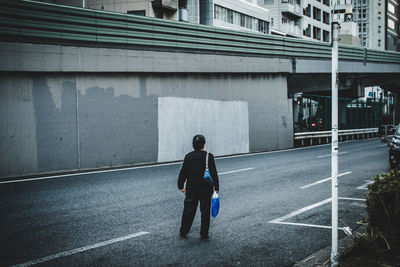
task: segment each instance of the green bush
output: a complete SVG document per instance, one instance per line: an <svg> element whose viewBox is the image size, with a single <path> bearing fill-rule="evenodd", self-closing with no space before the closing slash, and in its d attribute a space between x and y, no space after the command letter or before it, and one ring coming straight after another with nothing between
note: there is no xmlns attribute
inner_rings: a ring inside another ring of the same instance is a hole
<svg viewBox="0 0 400 267"><path fill-rule="evenodd" d="M400 170L393 170L386 174L382 174L374 177L374 183L368 186L367 205L367 209L368 217L366 221L367 229L366 233L356 233L354 236L354 245L342 253L340 257L340 266L344 267L363 266L369 267L382 266L400 266Z"/></svg>
<svg viewBox="0 0 400 267"><path fill-rule="evenodd" d="M373 180L375 182L368 186L367 206L368 218L368 224L367 231L370 237L380 237L380 247L387 250L398 249L400 244L400 170L392 170L387 173L375 176Z"/></svg>

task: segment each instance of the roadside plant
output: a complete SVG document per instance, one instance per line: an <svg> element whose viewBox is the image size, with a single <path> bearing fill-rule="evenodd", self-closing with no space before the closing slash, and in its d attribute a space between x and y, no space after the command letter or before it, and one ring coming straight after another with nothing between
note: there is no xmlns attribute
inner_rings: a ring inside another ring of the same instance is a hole
<svg viewBox="0 0 400 267"><path fill-rule="evenodd" d="M368 224L367 231L371 237L380 236L384 246L388 250L398 248L400 244L400 170L391 170L390 172L378 175L373 178L373 183L368 186L367 206L368 220Z"/></svg>
<svg viewBox="0 0 400 267"><path fill-rule="evenodd" d="M367 209L368 217L359 223L366 226L366 232L353 234L354 245L342 253L340 257L340 265L345 267L350 266L400 266L400 170L392 170L388 172L378 175L373 178L373 183L368 186L368 195L366 195Z"/></svg>

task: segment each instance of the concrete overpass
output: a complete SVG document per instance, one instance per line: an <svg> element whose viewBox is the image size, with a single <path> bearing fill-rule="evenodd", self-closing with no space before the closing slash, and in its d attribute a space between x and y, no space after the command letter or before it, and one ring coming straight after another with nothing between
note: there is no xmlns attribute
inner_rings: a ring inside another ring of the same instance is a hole
<svg viewBox="0 0 400 267"><path fill-rule="evenodd" d="M191 149L191 137L197 133L206 134L207 149L217 155L225 155L288 148L293 146L293 116L291 93L330 90L330 45L318 42L225 30L217 28L102 11L60 6L29 1L0 0L0 178L36 174L130 165L140 163L181 160L184 154ZM400 53L341 46L339 66L342 89L350 89L356 96L361 84L373 84L399 89Z"/></svg>

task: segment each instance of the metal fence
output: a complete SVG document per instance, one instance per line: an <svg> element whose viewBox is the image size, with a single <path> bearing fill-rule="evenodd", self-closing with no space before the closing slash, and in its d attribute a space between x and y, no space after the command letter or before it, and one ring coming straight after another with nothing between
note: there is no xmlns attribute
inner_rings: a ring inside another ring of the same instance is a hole
<svg viewBox="0 0 400 267"><path fill-rule="evenodd" d="M202 25L131 15L120 13L80 8L30 1L0 0L0 40L5 41L49 43L53 42L78 44L84 46L88 45L115 46L129 48L164 49L172 49L218 53L236 53L250 55L290 57L301 57L325 59L329 60L331 56L331 48L329 43L254 33L243 32ZM341 45L339 49L339 56L340 60L372 62L400 63L400 53L367 49Z"/></svg>
<svg viewBox="0 0 400 267"><path fill-rule="evenodd" d="M359 99L339 98L339 129L342 130L354 129L373 128L378 127L384 124L392 123L395 112L396 104L391 102L386 98L369 98ZM326 131L331 129L331 96L323 96L302 94L302 96L294 99L293 112L294 110L294 126L295 132L303 132Z"/></svg>

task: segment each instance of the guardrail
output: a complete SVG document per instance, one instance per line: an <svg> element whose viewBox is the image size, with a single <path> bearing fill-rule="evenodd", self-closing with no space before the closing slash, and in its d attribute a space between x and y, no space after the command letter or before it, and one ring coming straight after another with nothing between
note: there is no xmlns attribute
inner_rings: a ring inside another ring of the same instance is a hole
<svg viewBox="0 0 400 267"><path fill-rule="evenodd" d="M10 0L0 0L0 41L29 42L70 44L84 46L100 45L105 46L116 46L125 48L166 49L197 51L208 53L236 53L249 55L317 58L327 60L331 58L331 47L329 43L300 39L237 31L202 25L131 15L120 13L58 5L27 0L22 1ZM345 60L373 62L400 63L400 53L385 51L380 51L341 45L339 49L339 60Z"/></svg>
<svg viewBox="0 0 400 267"><path fill-rule="evenodd" d="M338 130L339 141L343 141L343 139L349 140L350 139L356 139L365 138L367 135L367 138L372 137L378 134L378 128L367 128L363 129ZM294 133L294 137L295 141L300 139L301 143L301 146L304 146L305 141L309 140L309 144L313 146L313 140L318 140L318 144L321 144L322 138L325 138L327 143L329 142L329 138L331 138L332 132L330 131L318 131L316 132L308 132Z"/></svg>

